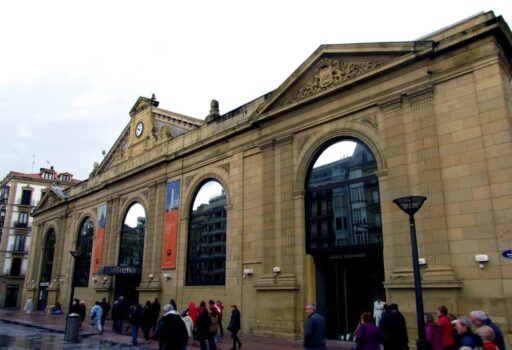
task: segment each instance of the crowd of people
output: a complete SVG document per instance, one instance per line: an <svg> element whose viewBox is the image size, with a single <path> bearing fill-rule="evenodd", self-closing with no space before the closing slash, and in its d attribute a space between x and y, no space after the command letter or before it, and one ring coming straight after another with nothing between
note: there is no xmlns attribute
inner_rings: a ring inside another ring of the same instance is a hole
<svg viewBox="0 0 512 350"><path fill-rule="evenodd" d="M210 300L207 304L204 300L197 305L191 301L183 311L179 313L176 301L172 299L162 308L157 297L153 302L147 300L144 306L137 304L129 305L121 295L111 307L105 297L101 302L97 300L90 310L90 332L98 331L100 335L103 334L106 315L111 311L113 331L119 334L131 334L131 341L133 345L138 345L139 330L147 343L152 339L159 341L160 349L169 350L186 350L189 339L193 338L199 341L201 350L216 350L218 339L224 335L223 319L224 307L223 302ZM230 333L232 340L232 349L241 348L242 344L238 336L241 327L240 312L236 305L231 305L231 315L227 329ZM83 301L74 298L69 312L79 314L83 324L86 317L86 307ZM162 317L159 316L162 310Z"/></svg>
<svg viewBox="0 0 512 350"><path fill-rule="evenodd" d="M456 317L448 311L445 305L440 305L437 311L437 321L432 313L425 313L425 330L426 338L424 344L418 344L418 349L441 350L506 350L504 339L501 331L484 311L472 311L468 317L464 316ZM386 350L409 350L409 343L405 318L400 312L397 304L385 304L381 317L374 318L371 312L363 312L355 332L355 342L351 350L381 350L382 346ZM306 320L304 326L304 350L326 350L325 335L325 322L322 316L317 313L315 304L306 305ZM474 327L477 333L472 332ZM374 324L376 319L379 324Z"/></svg>
<svg viewBox="0 0 512 350"><path fill-rule="evenodd" d="M468 317L464 316L456 317L448 311L444 305L437 307L437 321L432 313L425 313L425 329L427 348L434 350L506 350L503 336L499 328L484 311L472 311ZM362 350L380 350L381 343L385 350L404 350L409 349L405 318L400 312L397 304L386 304L378 325L374 324L374 320L370 312L364 312L355 333L356 337L356 343L353 349ZM476 333L472 331L476 328Z"/></svg>

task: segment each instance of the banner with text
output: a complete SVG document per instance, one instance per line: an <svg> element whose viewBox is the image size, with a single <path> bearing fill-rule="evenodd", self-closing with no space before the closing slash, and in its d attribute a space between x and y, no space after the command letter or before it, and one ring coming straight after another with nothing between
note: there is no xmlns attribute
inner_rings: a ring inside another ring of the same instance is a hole
<svg viewBox="0 0 512 350"><path fill-rule="evenodd" d="M174 269L176 266L176 252L178 229L179 211L180 181L178 180L167 184L166 201L166 206L164 224L164 226L162 260L162 269Z"/></svg>
<svg viewBox="0 0 512 350"><path fill-rule="evenodd" d="M94 274L98 273L99 266L101 265L102 260L104 239L106 223L106 218L107 204L98 207L98 221L97 225L95 246L93 264L93 272Z"/></svg>

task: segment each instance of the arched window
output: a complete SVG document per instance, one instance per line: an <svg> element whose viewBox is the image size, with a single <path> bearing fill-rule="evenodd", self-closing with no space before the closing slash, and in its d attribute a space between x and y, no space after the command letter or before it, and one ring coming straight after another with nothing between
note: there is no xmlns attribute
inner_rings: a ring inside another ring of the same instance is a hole
<svg viewBox="0 0 512 350"><path fill-rule="evenodd" d="M43 262L40 282L51 282L53 264L54 256L55 249L56 237L54 229L50 229L47 234L46 239L44 245L43 258Z"/></svg>
<svg viewBox="0 0 512 350"><path fill-rule="evenodd" d="M140 203L134 203L130 208L127 213L124 220L121 235L121 240L119 258L119 266L126 267L134 267L141 268L143 263L144 243L146 216L144 208Z"/></svg>
<svg viewBox="0 0 512 350"><path fill-rule="evenodd" d="M79 287L87 287L88 285L90 269L91 257L93 241L94 225L92 219L87 216L82 222L78 236L77 247L77 257L75 258L74 281L74 286Z"/></svg>
<svg viewBox="0 0 512 350"><path fill-rule="evenodd" d="M323 150L317 158L310 170L306 188L307 196L306 209L307 253L317 253L363 247L382 247L380 202L378 181L375 174L377 167L375 158L367 146L356 140L351 139L336 142Z"/></svg>
<svg viewBox="0 0 512 350"><path fill-rule="evenodd" d="M224 189L218 181L212 180L208 180L201 186L194 199L190 214L188 245L187 270L186 285L223 285L225 281L226 239L226 197Z"/></svg>

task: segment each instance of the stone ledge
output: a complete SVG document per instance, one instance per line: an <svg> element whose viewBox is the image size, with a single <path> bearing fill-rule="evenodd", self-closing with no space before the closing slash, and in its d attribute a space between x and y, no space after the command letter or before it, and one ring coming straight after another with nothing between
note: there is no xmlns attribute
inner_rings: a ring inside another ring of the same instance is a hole
<svg viewBox="0 0 512 350"><path fill-rule="evenodd" d="M298 282L295 274L283 274L281 273L276 276L270 274L259 276L257 282L254 287L257 291L265 291L288 290L298 290L301 288Z"/></svg>
<svg viewBox="0 0 512 350"><path fill-rule="evenodd" d="M451 267L428 267L422 270L422 276L421 280L422 288L427 289L447 289L454 288L458 289L462 288L462 284L456 277ZM385 288L394 289L405 289L414 288L413 275L412 269L400 268L394 270L388 280L383 283Z"/></svg>

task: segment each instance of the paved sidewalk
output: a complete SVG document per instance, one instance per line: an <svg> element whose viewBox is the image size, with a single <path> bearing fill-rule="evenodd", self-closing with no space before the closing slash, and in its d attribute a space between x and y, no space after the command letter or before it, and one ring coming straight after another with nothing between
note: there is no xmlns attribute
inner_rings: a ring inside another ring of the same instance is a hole
<svg viewBox="0 0 512 350"><path fill-rule="evenodd" d="M43 312L34 312L28 315L21 311L4 310L0 310L0 320L9 323L17 324L40 329L52 332L64 333L66 319L65 315L56 316ZM241 333L240 338L243 344L242 348L250 350L273 350L302 349L302 342L299 340L292 341L247 335ZM99 335L97 331L91 332L88 322L84 322L83 328L79 334L83 337L96 337L104 341L127 346L131 346L131 337L128 333L125 335L115 333L112 329L112 321L106 320L105 327L103 335ZM342 349L350 349L352 344L348 342L334 341L328 341L327 347L329 350ZM153 340L146 344L140 331L138 340L140 348L149 349L158 349L158 343ZM231 348L231 340L229 336L225 336L218 341L218 350L227 350ZM199 343L191 339L188 345L189 349L199 348Z"/></svg>

